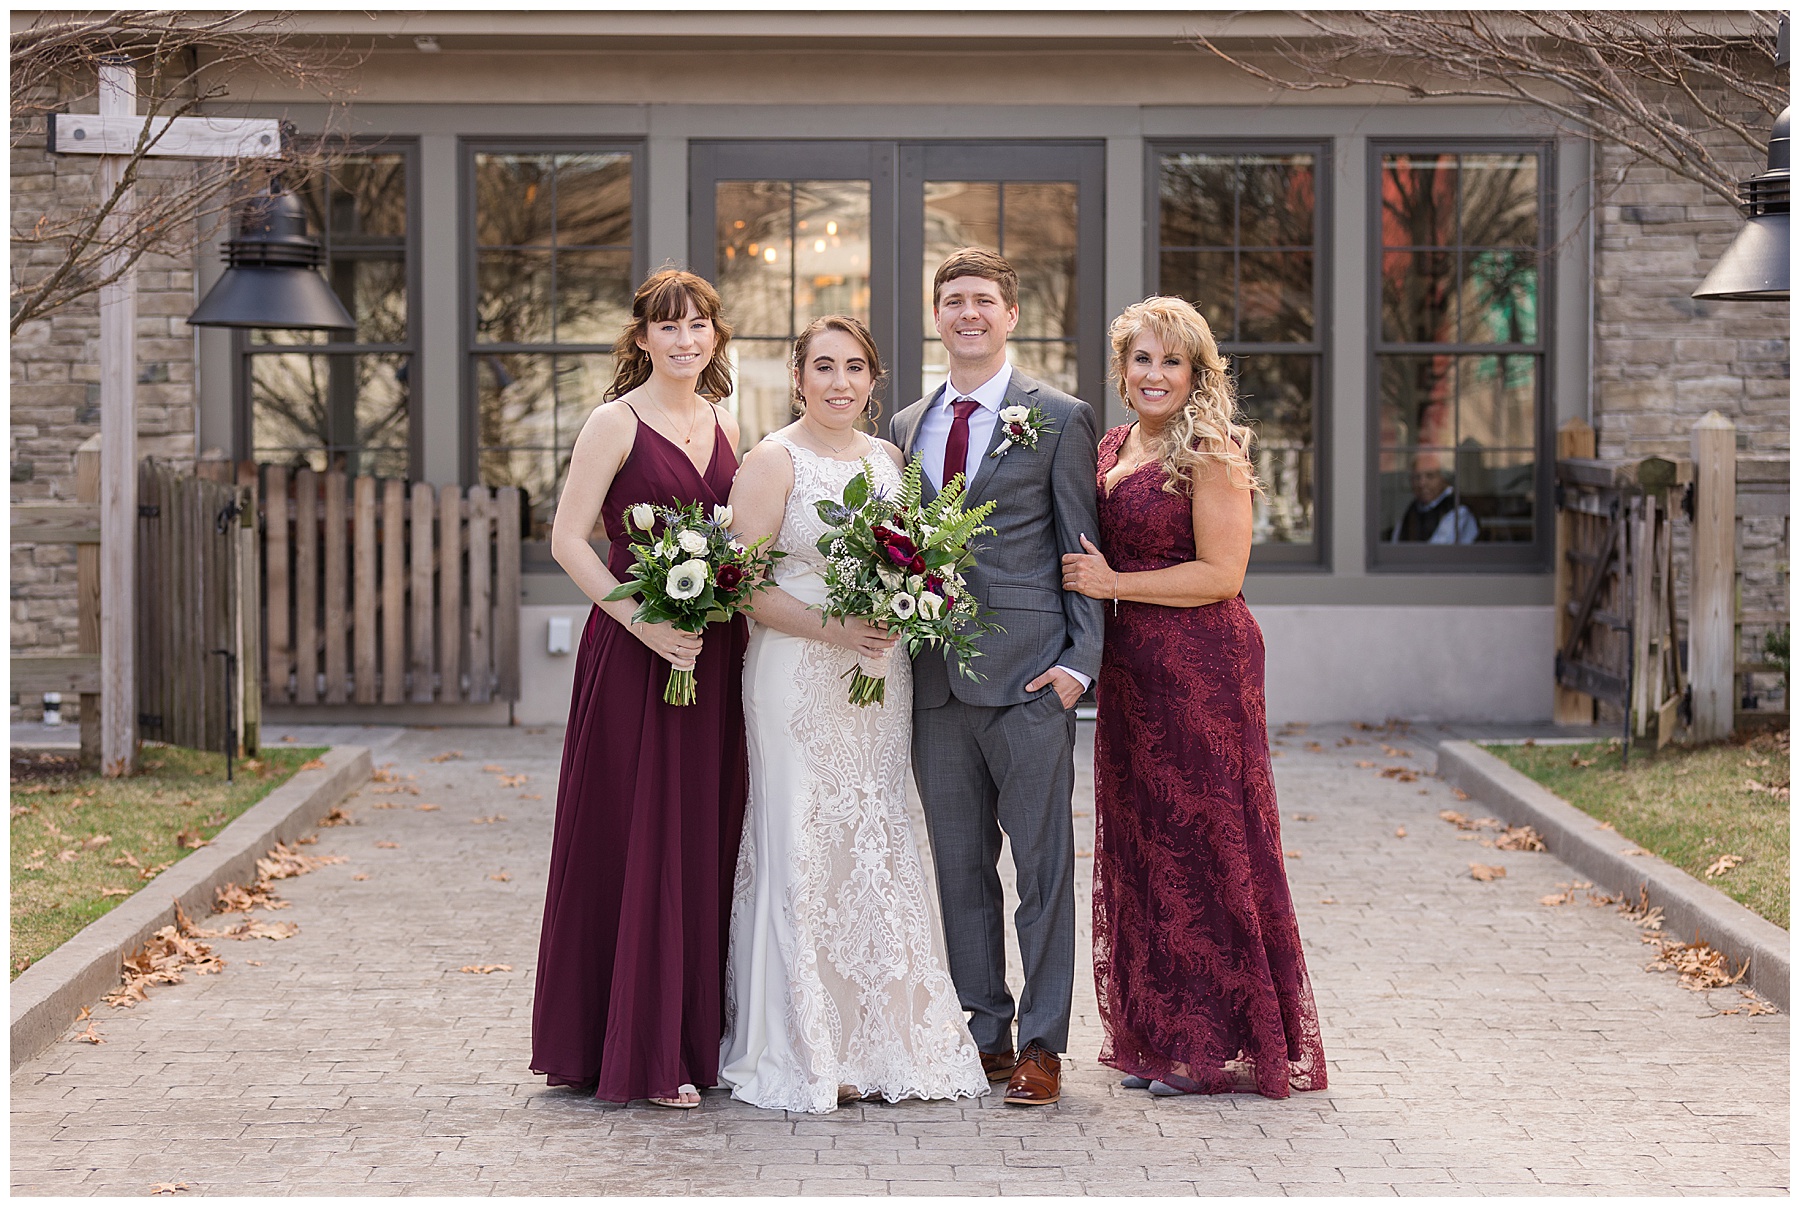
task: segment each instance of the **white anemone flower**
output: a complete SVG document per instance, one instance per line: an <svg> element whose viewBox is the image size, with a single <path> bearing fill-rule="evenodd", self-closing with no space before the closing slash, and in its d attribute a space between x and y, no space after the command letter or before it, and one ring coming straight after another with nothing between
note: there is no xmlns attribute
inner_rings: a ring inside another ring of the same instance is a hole
<svg viewBox="0 0 1800 1207"><path fill-rule="evenodd" d="M918 598L918 615L925 620L937 620L942 614L945 602L942 597L934 592L927 591L920 594Z"/></svg>
<svg viewBox="0 0 1800 1207"><path fill-rule="evenodd" d="M1023 422L1028 418L1030 413L1029 408L1016 405L1002 408L999 413L999 420L1004 423L1012 423Z"/></svg>
<svg viewBox="0 0 1800 1207"><path fill-rule="evenodd" d="M706 537L702 534L691 529L683 529L676 535L676 541L682 550L691 555L699 555L706 552L708 545Z"/></svg>
<svg viewBox="0 0 1800 1207"><path fill-rule="evenodd" d="M670 571L665 584L667 593L672 599L685 600L694 598L701 593L707 581L707 565L702 561L696 559L677 564Z"/></svg>
<svg viewBox="0 0 1800 1207"><path fill-rule="evenodd" d="M639 503L631 507L629 513L632 524L639 529L648 532L652 527L655 520L655 514L653 506L648 503Z"/></svg>
<svg viewBox="0 0 1800 1207"><path fill-rule="evenodd" d="M909 619L917 612L917 602L912 595L903 592L895 595L890 602L889 607L893 615L902 620Z"/></svg>
<svg viewBox="0 0 1800 1207"><path fill-rule="evenodd" d="M924 588L924 578L917 574L908 576L905 586L908 592L916 595Z"/></svg>

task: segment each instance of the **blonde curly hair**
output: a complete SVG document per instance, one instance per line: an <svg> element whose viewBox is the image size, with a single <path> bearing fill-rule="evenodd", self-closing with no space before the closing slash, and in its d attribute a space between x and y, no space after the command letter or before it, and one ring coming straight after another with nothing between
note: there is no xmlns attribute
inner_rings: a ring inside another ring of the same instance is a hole
<svg viewBox="0 0 1800 1207"><path fill-rule="evenodd" d="M1164 472L1163 489L1170 493L1191 493L1195 471L1205 462L1224 465L1233 482L1261 494L1262 490L1249 455L1254 436L1238 409L1235 387L1206 320L1189 302L1177 297L1153 296L1125 308L1108 329L1112 350L1111 377L1117 392L1128 408L1132 407L1125 383L1126 363L1133 345L1146 331L1155 335L1165 348L1180 352L1194 368L1194 389L1179 412L1152 442Z"/></svg>

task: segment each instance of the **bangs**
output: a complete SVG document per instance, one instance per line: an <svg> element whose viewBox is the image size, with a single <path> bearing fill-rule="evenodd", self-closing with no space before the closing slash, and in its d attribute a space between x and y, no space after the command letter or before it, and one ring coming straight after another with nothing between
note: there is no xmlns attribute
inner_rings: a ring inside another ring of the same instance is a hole
<svg viewBox="0 0 1800 1207"><path fill-rule="evenodd" d="M682 319L691 304L700 316L716 323L720 312L720 302L716 293L698 277L682 278L688 274L671 274L663 280L654 283L644 296L642 316L646 322L655 323Z"/></svg>

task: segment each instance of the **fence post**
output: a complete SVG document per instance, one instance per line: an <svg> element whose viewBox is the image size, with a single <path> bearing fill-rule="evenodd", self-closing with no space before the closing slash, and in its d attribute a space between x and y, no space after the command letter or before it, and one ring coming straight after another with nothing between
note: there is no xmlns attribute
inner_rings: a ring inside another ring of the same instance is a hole
<svg viewBox="0 0 1800 1207"><path fill-rule="evenodd" d="M78 653L96 656L100 651L100 547L96 542L77 545L78 581ZM85 769L98 770L101 760L101 698L99 693L82 693L79 697L79 763ZM96 433L81 444L76 455L76 499L81 503L98 504L100 496L100 437Z"/></svg>
<svg viewBox="0 0 1800 1207"><path fill-rule="evenodd" d="M1556 611L1554 627L1555 649L1564 649L1573 620L1569 612L1569 603L1574 597L1574 569L1569 554L1575 548L1577 517L1574 512L1559 511L1556 520L1554 598ZM1558 460L1577 458L1594 458L1596 449L1595 430L1581 418L1571 418L1558 427L1556 439L1556 456ZM1554 688L1554 720L1556 724L1588 725L1594 722L1594 700L1592 696L1558 684Z"/></svg>
<svg viewBox="0 0 1800 1207"><path fill-rule="evenodd" d="M1736 458L1735 424L1716 411L1710 411L1692 428L1692 447L1695 466L1695 490L1688 631L1689 673L1693 696L1691 736L1697 742L1715 741L1728 737L1734 725L1734 673Z"/></svg>

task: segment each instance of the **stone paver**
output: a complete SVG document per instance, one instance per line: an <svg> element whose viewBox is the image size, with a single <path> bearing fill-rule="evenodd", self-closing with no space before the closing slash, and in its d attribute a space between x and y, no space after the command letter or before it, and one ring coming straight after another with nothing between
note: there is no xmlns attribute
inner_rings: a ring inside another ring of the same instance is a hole
<svg viewBox="0 0 1800 1207"><path fill-rule="evenodd" d="M1081 978L1062 1103L1029 1111L997 1101L853 1106L822 1118L755 1110L714 1091L696 1112L598 1105L529 1075L530 996L560 743L558 730L409 730L376 752L420 794L360 792L346 804L358 825L321 830L314 850L350 859L281 885L300 933L286 942L221 942L226 972L159 989L133 1011L95 1010L104 1045L59 1042L12 1077L11 1186L15 1194L140 1194L165 1181L210 1194L1449 1194L1784 1193L1789 1186L1787 1017L1706 1016L1737 993L1690 994L1669 974L1648 974L1637 930L1611 909L1537 904L1573 875L1548 855L1491 851L1459 838L1436 812L1463 804L1438 780L1381 778L1383 767L1430 768L1426 738L1321 726L1279 737L1277 769L1289 866L1330 1060L1331 1089L1272 1102L1252 1095L1161 1100L1125 1090L1095 1059L1099 1040L1091 979ZM1092 850L1091 727L1084 724L1077 849ZM1468 877L1469 860L1505 865L1506 879L1481 884ZM1079 885L1085 963L1088 858ZM476 975L459 968L510 963L513 971Z"/></svg>

